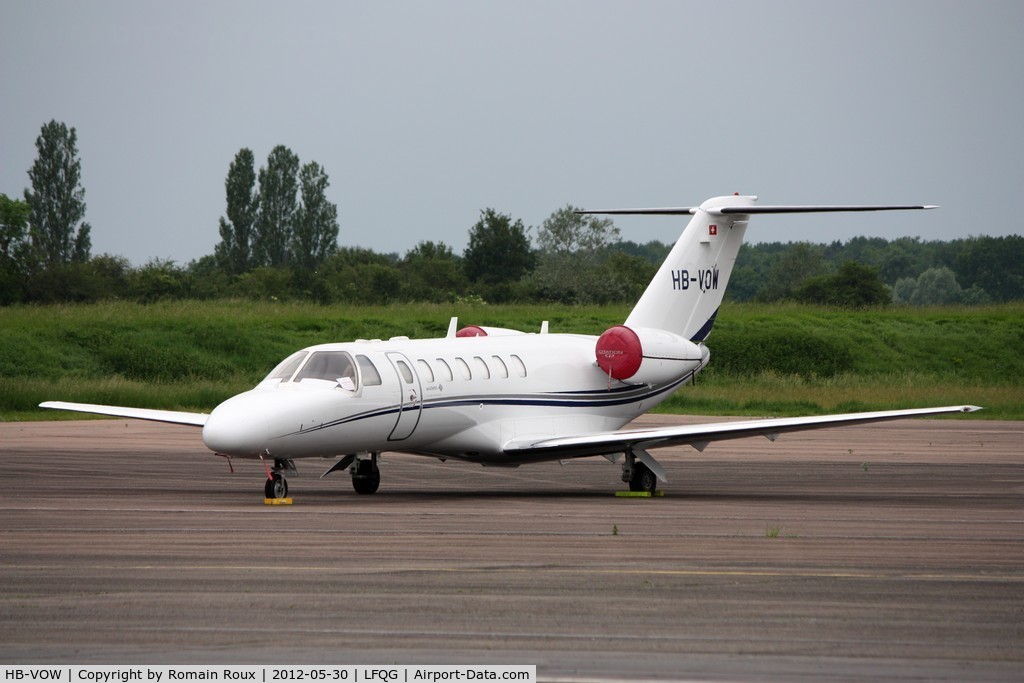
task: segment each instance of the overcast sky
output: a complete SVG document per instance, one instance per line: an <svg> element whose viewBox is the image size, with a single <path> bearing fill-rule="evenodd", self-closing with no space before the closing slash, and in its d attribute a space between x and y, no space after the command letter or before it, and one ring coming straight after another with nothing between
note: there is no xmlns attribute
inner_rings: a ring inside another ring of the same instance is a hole
<svg viewBox="0 0 1024 683"><path fill-rule="evenodd" d="M240 148L251 147L260 166L277 143L324 166L331 180L327 197L339 206L340 243L402 254L421 240L443 241L461 253L481 209L491 207L535 226L565 204L596 208L689 205L734 191L759 195L762 203L933 203L942 210L915 214L756 217L747 234L752 241L843 240L860 234L938 239L1021 233L1017 218L1024 154L1024 2L556 2L252 2L146 2L5 0L0 18L0 193L21 197L41 126L52 118L76 127L94 254L118 253L139 266L155 256L183 263L214 252L228 166ZM625 239L674 241L680 218L616 218Z"/></svg>

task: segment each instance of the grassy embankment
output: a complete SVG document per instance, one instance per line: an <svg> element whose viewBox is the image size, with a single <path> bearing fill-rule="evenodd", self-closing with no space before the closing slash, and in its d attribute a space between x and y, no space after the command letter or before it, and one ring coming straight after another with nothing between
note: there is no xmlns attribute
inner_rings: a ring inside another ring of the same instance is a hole
<svg viewBox="0 0 1024 683"><path fill-rule="evenodd" d="M188 410L209 410L220 401L257 383L278 361L299 347L321 342L406 335L420 337L444 335L450 315L460 315L460 322L537 330L542 320L550 320L551 331L596 334L624 319L629 307L494 306L484 305L405 305L385 307L356 307L238 302L182 302L145 306L127 303L69 306L0 308L0 419L52 419L71 415L36 409L39 402L52 399ZM850 311L791 305L724 305L709 342L713 359L694 387L685 387L658 410L704 414L785 415L971 403L986 407L978 418L1024 420L1024 304L974 308L898 309Z"/></svg>

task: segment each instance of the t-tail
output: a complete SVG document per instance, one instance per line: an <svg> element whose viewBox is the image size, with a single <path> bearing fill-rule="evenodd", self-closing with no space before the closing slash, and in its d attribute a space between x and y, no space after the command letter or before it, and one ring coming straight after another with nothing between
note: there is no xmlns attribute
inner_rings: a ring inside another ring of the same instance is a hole
<svg viewBox="0 0 1024 683"><path fill-rule="evenodd" d="M685 207L597 210L586 210L579 213L621 215L693 215L664 262L625 322L625 326L635 330L641 328L663 330L695 342L702 342L708 337L720 306L751 215L763 214L913 210L936 208L924 205L831 205L811 206L791 205L757 206L757 196L734 195L709 199L697 207Z"/></svg>

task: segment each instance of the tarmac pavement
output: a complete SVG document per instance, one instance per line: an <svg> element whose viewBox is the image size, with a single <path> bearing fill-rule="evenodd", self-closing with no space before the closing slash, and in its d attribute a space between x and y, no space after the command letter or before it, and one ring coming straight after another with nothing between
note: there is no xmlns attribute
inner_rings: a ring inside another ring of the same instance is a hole
<svg viewBox="0 0 1024 683"><path fill-rule="evenodd" d="M205 449L195 428L116 420L0 424L0 462L6 477L0 504L0 663L291 664L537 664L540 680L845 680L849 679L1020 680L1024 671L1024 423L961 419L894 422L712 444L702 454L683 446L653 452L671 476L662 499L618 499L620 469L601 457L503 470L385 453L379 494L357 496L344 472L317 479L331 461L300 461L290 484L291 506L264 506L262 464L215 457ZM658 415L641 418L633 427L712 420Z"/></svg>

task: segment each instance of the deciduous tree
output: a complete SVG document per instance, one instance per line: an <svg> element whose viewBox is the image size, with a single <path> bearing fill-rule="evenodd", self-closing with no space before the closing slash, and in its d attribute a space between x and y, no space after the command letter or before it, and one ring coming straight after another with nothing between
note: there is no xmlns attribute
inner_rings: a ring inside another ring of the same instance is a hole
<svg viewBox="0 0 1024 683"><path fill-rule="evenodd" d="M326 198L326 189L329 185L328 175L317 162L309 162L302 167L299 178L301 197L301 205L296 209L291 245L291 265L301 271L310 271L322 263L337 250L338 227L336 206Z"/></svg>
<svg viewBox="0 0 1024 683"><path fill-rule="evenodd" d="M840 267L838 272L833 275L819 276L807 278L794 292L794 297L800 302L849 307L861 307L883 305L891 302L891 293L880 277L878 269L851 261L845 261Z"/></svg>
<svg viewBox="0 0 1024 683"><path fill-rule="evenodd" d="M254 264L278 267L287 264L291 242L297 203L299 159L290 149L283 145L278 145L269 154L266 166L259 170L259 206L256 232L253 244Z"/></svg>
<svg viewBox="0 0 1024 683"><path fill-rule="evenodd" d="M16 199L12 199L5 194L0 194L0 259L16 260L20 258L20 252L26 244L28 223L30 214L30 208L26 202Z"/></svg>
<svg viewBox="0 0 1024 683"><path fill-rule="evenodd" d="M578 214L573 206L567 206L552 213L543 223L537 234L538 255L537 266L531 277L531 283L544 298L567 303L603 303L618 299L621 292L634 289L621 281L618 270L606 267L610 254L610 248L618 239L619 231L611 219ZM621 267L624 262L621 258L615 263Z"/></svg>
<svg viewBox="0 0 1024 683"><path fill-rule="evenodd" d="M219 218L219 230L222 241L215 246L215 255L218 265L230 275L236 276L249 271L253 265L252 251L253 247L254 231L259 205L259 195L255 189L256 181L255 165L253 152L247 148L242 148L236 155L230 166L225 182L226 202L226 217Z"/></svg>
<svg viewBox="0 0 1024 683"><path fill-rule="evenodd" d="M791 244L780 256L773 260L765 281L759 289L756 298L763 301L775 301L792 298L797 287L807 278L823 276L828 272L829 267L823 256L824 246L803 242Z"/></svg>
<svg viewBox="0 0 1024 683"><path fill-rule="evenodd" d="M933 267L924 271L916 278L903 278L898 281L893 290L894 303L920 306L961 304L974 305L988 303L990 299L986 292L976 285L966 290L961 287L954 272L946 267Z"/></svg>
<svg viewBox="0 0 1024 683"><path fill-rule="evenodd" d="M423 241L407 252L399 265L403 278L403 297L411 301L428 301L439 302L452 300L465 291L467 282L459 257L455 255L450 247L442 242Z"/></svg>
<svg viewBox="0 0 1024 683"><path fill-rule="evenodd" d="M488 207L481 212L480 220L470 229L468 246L464 252L464 268L470 281L489 285L506 284L518 281L521 277L533 269L535 260L525 228L520 220L513 221L511 216L499 213Z"/></svg>
<svg viewBox="0 0 1024 683"><path fill-rule="evenodd" d="M21 300L23 295L25 268L25 261L28 249L27 230L29 215L29 206L24 202L0 193L0 305L7 305Z"/></svg>
<svg viewBox="0 0 1024 683"><path fill-rule="evenodd" d="M36 142L38 157L28 172L32 189L25 189L24 196L30 210L29 225L31 242L38 258L47 266L87 262L91 248L90 225L82 221L86 210L84 198L85 191L80 182L81 163L78 157L76 128L52 120L43 126Z"/></svg>
<svg viewBox="0 0 1024 683"><path fill-rule="evenodd" d="M599 252L617 242L620 232L611 219L575 213L578 208L569 205L552 213L543 223L537 234L537 244L540 251L547 254L568 255Z"/></svg>

